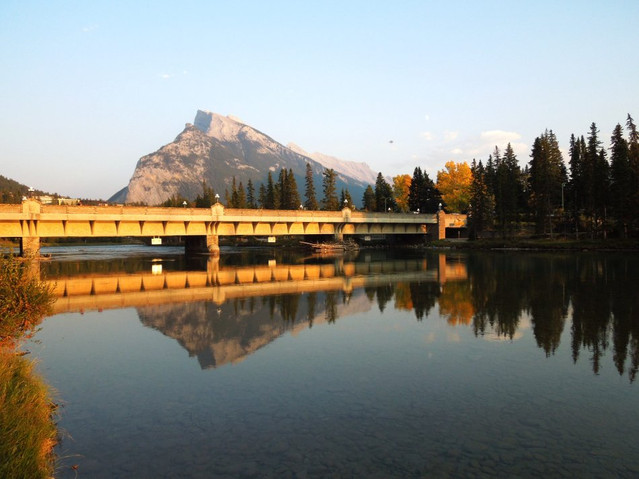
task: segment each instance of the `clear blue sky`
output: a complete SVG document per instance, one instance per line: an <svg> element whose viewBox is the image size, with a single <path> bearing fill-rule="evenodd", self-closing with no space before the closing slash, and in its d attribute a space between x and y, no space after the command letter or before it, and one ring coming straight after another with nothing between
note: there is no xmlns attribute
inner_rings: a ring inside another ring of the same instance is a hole
<svg viewBox="0 0 639 479"><path fill-rule="evenodd" d="M496 145L503 149L510 140L522 165L528 161L533 139L547 129L553 129L565 151L571 133L586 135L591 122L596 122L606 146L616 123L624 123L629 112L639 123L639 1L374 1L174 1L55 1L3 0L0 4L0 174L41 189L73 196L105 199L127 184L139 158L172 141L200 109L236 116L284 144L293 141L311 153L317 151L347 160L364 161L387 176L411 172L419 165L434 177L448 160L486 159Z"/></svg>

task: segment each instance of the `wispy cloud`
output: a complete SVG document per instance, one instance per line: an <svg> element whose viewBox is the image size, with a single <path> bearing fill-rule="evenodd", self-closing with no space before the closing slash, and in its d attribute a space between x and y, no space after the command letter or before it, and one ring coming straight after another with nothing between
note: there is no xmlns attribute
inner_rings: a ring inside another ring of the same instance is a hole
<svg viewBox="0 0 639 479"><path fill-rule="evenodd" d="M96 30L100 27L99 26L98 24L94 24L86 26L85 25L82 29L83 34L84 33L88 33Z"/></svg>
<svg viewBox="0 0 639 479"><path fill-rule="evenodd" d="M456 140L458 138L459 134L457 131L445 131L444 134L444 140L447 141L447 142Z"/></svg>
<svg viewBox="0 0 639 479"><path fill-rule="evenodd" d="M433 139L433 135L431 132L427 131L420 133L420 136L428 141L432 141Z"/></svg>
<svg viewBox="0 0 639 479"><path fill-rule="evenodd" d="M163 79L168 79L176 77L181 75L182 76L186 76L188 75L188 71L186 70L184 70L180 73L182 74L168 73L160 73L158 76Z"/></svg>

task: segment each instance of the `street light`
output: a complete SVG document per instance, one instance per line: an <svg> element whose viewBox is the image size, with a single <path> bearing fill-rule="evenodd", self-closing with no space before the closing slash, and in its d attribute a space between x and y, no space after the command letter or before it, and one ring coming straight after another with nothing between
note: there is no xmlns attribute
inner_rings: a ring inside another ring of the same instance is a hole
<svg viewBox="0 0 639 479"><path fill-rule="evenodd" d="M185 209L187 205L187 204L186 200L185 202L184 200L182 204Z"/></svg>
<svg viewBox="0 0 639 479"><path fill-rule="evenodd" d="M215 195L216 203L219 203L219 194L216 193Z"/></svg>

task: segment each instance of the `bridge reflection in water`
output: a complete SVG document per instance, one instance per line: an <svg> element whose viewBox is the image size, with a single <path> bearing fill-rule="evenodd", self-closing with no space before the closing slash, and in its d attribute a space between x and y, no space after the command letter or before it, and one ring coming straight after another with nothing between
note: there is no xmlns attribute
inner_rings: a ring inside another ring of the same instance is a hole
<svg viewBox="0 0 639 479"><path fill-rule="evenodd" d="M351 262L339 260L331 264L277 264L237 267L220 267L218 258L209 258L206 271L175 271L163 272L159 263L157 269L144 273L106 275L96 274L57 278L49 281L56 297L53 314L91 310L142 306L175 302L212 301L219 304L233 298L333 290L349 292L353 289L399 281L424 281L443 282L467 278L465 265L461 263L448 264L445 255L440 254L436 265L429 265L426 259L419 259L373 262Z"/></svg>
<svg viewBox="0 0 639 479"><path fill-rule="evenodd" d="M135 307L142 323L174 339L199 361L201 368L217 367L242 360L287 332L296 333L315 324L334 321L341 316L366 312L372 308L375 295L380 308L385 307L381 302L391 300L394 287L401 283L408 290L409 302L419 316L419 311L429 310L443 282L467 279L466 264L447 260L446 255L442 254L428 259L414 259L372 262L357 262L341 259L321 264L278 264L274 261L267 265L233 267L221 266L215 258L209 258L203 271L162 271L161 264L155 264L152 272L125 274L87 274L50 280L56 296L54 314L118 308Z"/></svg>

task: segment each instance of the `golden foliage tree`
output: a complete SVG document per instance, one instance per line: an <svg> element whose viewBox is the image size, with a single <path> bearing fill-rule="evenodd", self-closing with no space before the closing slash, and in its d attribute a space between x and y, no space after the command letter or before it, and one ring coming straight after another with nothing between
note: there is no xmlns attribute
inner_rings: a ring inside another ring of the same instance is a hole
<svg viewBox="0 0 639 479"><path fill-rule="evenodd" d="M393 176L393 192L397 206L400 210L404 212L408 211L409 207L408 203L409 191L410 185L412 180L411 176L407 174Z"/></svg>
<svg viewBox="0 0 639 479"><path fill-rule="evenodd" d="M472 174L469 165L465 162L461 163L457 163L450 161L445 164L445 170L438 171L436 188L440 191L447 206L448 211L461 213L466 212L469 206L470 198L470 191L472 179Z"/></svg>

